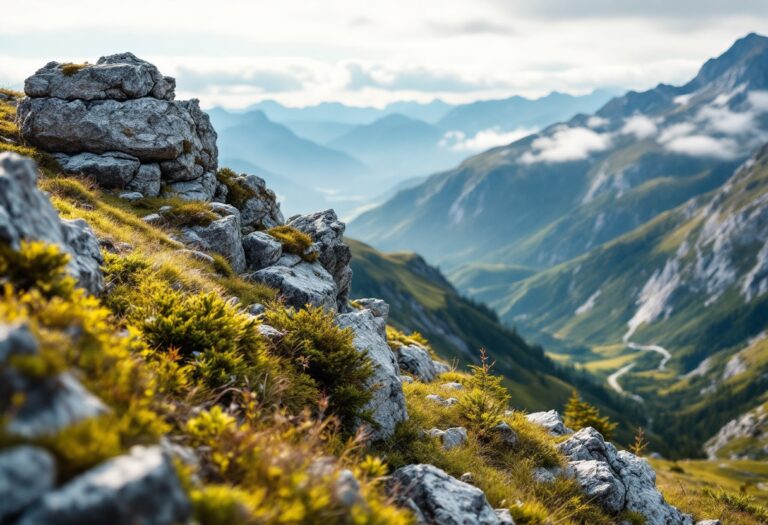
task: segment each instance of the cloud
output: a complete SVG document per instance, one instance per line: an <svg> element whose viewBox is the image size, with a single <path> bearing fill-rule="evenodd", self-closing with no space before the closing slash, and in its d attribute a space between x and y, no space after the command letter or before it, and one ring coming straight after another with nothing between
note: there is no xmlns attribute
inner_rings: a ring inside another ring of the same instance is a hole
<svg viewBox="0 0 768 525"><path fill-rule="evenodd" d="M398 69L379 65L366 65L354 62L347 65L349 80L345 88L352 90L359 90L367 88L382 88L392 90L402 90L432 92L438 91L445 92L468 92L493 87L487 80L469 80L454 72L424 67L406 67Z"/></svg>
<svg viewBox="0 0 768 525"><path fill-rule="evenodd" d="M475 18L464 21L455 22L428 22L427 27L433 32L442 36L473 35L490 35L511 36L517 33L510 25L501 23L497 21L486 19Z"/></svg>
<svg viewBox="0 0 768 525"><path fill-rule="evenodd" d="M727 138L716 138L705 135L688 135L674 138L664 145L670 151L694 156L711 157L727 160L733 159L739 156L739 149L737 143L733 139Z"/></svg>
<svg viewBox="0 0 768 525"><path fill-rule="evenodd" d="M215 89L224 86L230 87L235 86L249 86L263 92L282 92L303 89L307 77L311 77L311 72L304 70L283 70L247 69L239 71L214 71L209 70L203 71L193 70L186 67L180 67L176 74L178 84L183 86L185 90L194 91L203 91Z"/></svg>
<svg viewBox="0 0 768 525"><path fill-rule="evenodd" d="M751 111L736 112L732 111L727 107L719 107L712 105L701 108L696 119L713 132L734 135L752 132L755 128L754 119L756 115Z"/></svg>
<svg viewBox="0 0 768 525"><path fill-rule="evenodd" d="M636 114L626 119L621 131L622 134L633 135L638 139L642 140L656 134L657 130L657 126L654 120L642 114Z"/></svg>
<svg viewBox="0 0 768 525"><path fill-rule="evenodd" d="M692 123L688 122L681 122L664 128L661 133L658 139L659 143L667 143L677 138L692 134L696 130L696 126Z"/></svg>
<svg viewBox="0 0 768 525"><path fill-rule="evenodd" d="M587 126L594 129L605 126L605 125L609 124L609 120L605 118L597 116L590 116L587 121Z"/></svg>
<svg viewBox="0 0 768 525"><path fill-rule="evenodd" d="M562 162L586 159L593 152L603 151L611 146L611 138L609 134L600 134L590 129L581 127L573 128L561 126L552 135L540 137L534 140L531 146L531 151L526 152L521 158L522 162L528 164L539 162Z"/></svg>
<svg viewBox="0 0 768 525"><path fill-rule="evenodd" d="M509 144L536 132L536 128L518 128L512 131L501 131L497 128L491 128L477 132L474 136L469 137L460 131L450 131L445 134L440 142L440 147L445 147L454 151L462 151L473 152L484 151L499 146Z"/></svg>

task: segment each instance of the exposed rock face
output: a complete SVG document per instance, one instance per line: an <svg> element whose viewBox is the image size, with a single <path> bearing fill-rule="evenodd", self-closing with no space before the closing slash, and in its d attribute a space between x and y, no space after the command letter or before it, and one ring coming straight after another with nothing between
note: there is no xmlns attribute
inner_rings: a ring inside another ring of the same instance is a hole
<svg viewBox="0 0 768 525"><path fill-rule="evenodd" d="M768 412L763 404L756 408L730 421L725 425L711 438L704 445L704 450L711 461L719 459L718 455L720 450L734 440L742 438L749 438L755 442L755 446L748 446L730 455L730 459L759 459L768 456Z"/></svg>
<svg viewBox="0 0 768 525"><path fill-rule="evenodd" d="M44 436L49 436L74 423L104 413L106 408L99 399L91 394L67 371L51 377L37 377L24 375L8 363L13 356L32 356L37 354L39 350L38 343L25 325L0 325L0 413L5 413L12 404L15 397L23 402L5 417L4 430L8 435L32 439Z"/></svg>
<svg viewBox="0 0 768 525"><path fill-rule="evenodd" d="M278 240L266 233L257 231L248 234L244 236L242 242L245 255L247 268L251 270L259 270L277 263L282 255L282 245Z"/></svg>
<svg viewBox="0 0 768 525"><path fill-rule="evenodd" d="M18 248L23 240L37 240L57 245L62 251L70 255L68 270L78 281L80 286L95 294L99 294L103 287L103 278L100 268L103 261L97 239L88 226L82 220L68 221L61 221L46 195L36 188L37 170L35 163L30 159L11 153L1 153L0 158L0 242L8 243L13 248Z"/></svg>
<svg viewBox="0 0 768 525"><path fill-rule="evenodd" d="M626 451L617 451L613 445L605 442L602 436L594 429L589 427L579 431L557 447L570 459L567 472L576 479L588 496L592 497L608 511L616 513L626 510L636 512L644 516L648 525L692 525L692 518L666 503L663 497L655 485L655 473L647 461Z"/></svg>
<svg viewBox="0 0 768 525"><path fill-rule="evenodd" d="M18 514L45 493L54 487L56 476L55 461L51 454L43 449L36 447L23 445L10 448L0 452L0 523L6 523L8 518Z"/></svg>
<svg viewBox="0 0 768 525"><path fill-rule="evenodd" d="M49 152L57 153L57 158L66 172L87 174L108 188L132 189L148 196L156 195L160 185L155 177L159 168L161 180L169 185L170 190L185 198L212 199L216 189L215 173L218 160L215 132L206 114L200 110L198 100L174 101L175 80L160 74L156 67L128 53L101 57L96 64L79 67L51 62L25 81L26 98L19 104L17 112L22 138ZM149 171L141 169L144 165L152 166Z"/></svg>
<svg viewBox="0 0 768 525"><path fill-rule="evenodd" d="M435 394L428 394L425 398L441 406L451 406L458 403L458 399L454 397L444 398L442 396Z"/></svg>
<svg viewBox="0 0 768 525"><path fill-rule="evenodd" d="M171 525L185 522L191 513L191 506L183 489L172 464L160 447L136 447L127 455L111 459L75 478L56 490L48 493L19 519L16 525L101 525L107 523L114 525Z"/></svg>
<svg viewBox="0 0 768 525"><path fill-rule="evenodd" d="M235 272L240 273L246 269L246 261L241 234L239 214L236 209L229 206L219 204L218 207L212 205L212 211L218 214L221 218L212 222L206 226L197 225L183 228L181 234L180 240L185 244L199 250L214 252L224 256L229 262Z"/></svg>
<svg viewBox="0 0 768 525"><path fill-rule="evenodd" d="M372 417L378 427L371 430L371 439L384 439L392 435L398 423L407 419L406 405L396 360L387 343L381 328L380 320L369 310L365 309L337 315L336 322L342 328L350 328L354 334L354 344L358 351L366 353L373 363L374 373L370 380L370 387L375 389L373 393L373 398L366 408L372 411Z"/></svg>
<svg viewBox="0 0 768 525"><path fill-rule="evenodd" d="M404 466L393 473L390 482L389 488L398 503L414 511L418 522L433 525L497 525L510 522L505 516L497 514L488 502L483 492L478 488L458 480L433 465L425 464Z"/></svg>
<svg viewBox="0 0 768 525"><path fill-rule="evenodd" d="M291 217L288 222L289 225L309 235L318 246L319 250L319 261L326 270L332 275L337 287L337 302L339 311L343 312L347 310L347 306L352 278L352 271L349 265L351 258L351 251L348 245L342 241L345 228L344 222L339 221L333 209L321 212Z"/></svg>
<svg viewBox="0 0 768 525"><path fill-rule="evenodd" d="M244 193L252 195L242 201L236 200L235 196L228 194L225 198L227 202L236 206L240 209L242 216L242 224L245 233L255 230L265 230L284 224L285 220L273 191L267 188L265 181L261 178L252 174L244 174L232 176L232 183L240 185L244 189Z"/></svg>
<svg viewBox="0 0 768 525"><path fill-rule="evenodd" d="M318 262L308 263L297 256L289 255L284 255L275 266L271 266L258 271L250 275L251 279L265 284L279 290L281 296L287 305L299 309L309 305L335 311L337 307L336 303L337 289L332 277Z"/></svg>
<svg viewBox="0 0 768 525"><path fill-rule="evenodd" d="M427 350L417 345L406 345L397 349L396 353L398 364L402 370L411 374L423 382L431 382L437 377L438 373L433 360Z"/></svg>
<svg viewBox="0 0 768 525"><path fill-rule="evenodd" d="M507 423L502 421L494 427L493 427L492 431L499 439L502 443L508 447L515 447L518 442L518 438L517 434Z"/></svg>
<svg viewBox="0 0 768 525"><path fill-rule="evenodd" d="M552 410L545 412L537 412L526 415L526 419L529 421L545 428L554 436L561 436L574 433L573 431L565 426L562 418L558 412L554 410Z"/></svg>

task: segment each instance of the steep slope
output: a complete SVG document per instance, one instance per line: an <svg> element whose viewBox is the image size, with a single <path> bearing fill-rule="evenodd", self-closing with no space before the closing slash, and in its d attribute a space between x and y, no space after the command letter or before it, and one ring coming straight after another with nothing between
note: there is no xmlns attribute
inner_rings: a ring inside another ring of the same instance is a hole
<svg viewBox="0 0 768 525"><path fill-rule="evenodd" d="M594 349L591 353L571 356L597 372L608 373L622 367L621 385L646 399L649 409L662 412L671 407L677 412L664 426L671 432L686 430L687 437L699 444L726 422L766 399L766 352L762 337L768 326L768 158L768 146L743 165L721 188L665 213L642 227L578 258L496 291L496 305L505 321ZM634 344L657 345L657 348L630 347ZM667 351L670 357L657 357Z"/></svg>
<svg viewBox="0 0 768 525"><path fill-rule="evenodd" d="M472 157L453 170L433 176L420 186L400 193L383 206L365 213L351 224L350 231L359 238L373 242L381 249L413 249L450 269L469 262L520 264L542 268L566 261L635 228L692 197L716 189L763 140L768 126L768 100L764 91L768 86L768 38L750 35L738 41L727 53L707 63L692 82L682 87L662 85L643 93L632 92L613 100L592 116L581 115L514 143Z"/></svg>
<svg viewBox="0 0 768 525"><path fill-rule="evenodd" d="M486 349L492 359L496 361L496 372L502 374L516 404L533 411L555 406L562 407L575 386L593 402L599 405L612 417L625 423L620 432L620 439L629 440L632 435L629 425L630 421L640 422L639 413L587 379L557 366L545 356L541 348L529 345L516 333L502 326L494 313L487 308L461 297L438 270L428 265L420 256L410 253L383 254L362 243L348 239L353 255L351 265L354 277L353 297L381 297L391 305L390 322L400 329L409 332L415 330L427 337L441 356L455 360L461 364L478 362L480 348Z"/></svg>
<svg viewBox="0 0 768 525"><path fill-rule="evenodd" d="M450 166L461 160L463 154L441 145L442 131L435 126L398 114L391 114L367 125L358 126L327 144L331 148L341 151L361 160L381 175L385 175L393 181L399 181L409 177L424 175Z"/></svg>

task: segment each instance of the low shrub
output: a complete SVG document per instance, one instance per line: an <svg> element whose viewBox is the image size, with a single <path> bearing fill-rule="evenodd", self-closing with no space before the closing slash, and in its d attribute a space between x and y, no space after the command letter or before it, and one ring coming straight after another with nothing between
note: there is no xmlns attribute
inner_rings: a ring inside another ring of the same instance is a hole
<svg viewBox="0 0 768 525"><path fill-rule="evenodd" d="M75 280L66 272L66 267L69 261L69 255L60 251L58 246L38 241L22 241L18 250L6 244L0 246L0 280L10 284L17 290L24 292L35 289L48 298L55 296L69 297L74 290Z"/></svg>
<svg viewBox="0 0 768 525"><path fill-rule="evenodd" d="M62 73L66 76L72 76L89 65L86 63L80 63L82 64L74 63L65 63L61 65L61 69Z"/></svg>
<svg viewBox="0 0 768 525"><path fill-rule="evenodd" d="M305 393L293 402L318 408L320 399L325 395L331 413L339 417L345 429L350 430L355 428L357 419L369 419L363 408L373 396L368 381L373 372L373 367L368 357L354 348L352 330L339 328L335 323L333 314L321 308L310 308L297 311L278 309L267 310L265 322L286 334L274 346L274 351L293 365L295 373L304 377Z"/></svg>
<svg viewBox="0 0 768 525"><path fill-rule="evenodd" d="M240 181L238 176L232 169L224 167L217 171L217 179L220 183L224 184L227 189L227 195L226 199L228 203L239 209L250 199L257 195L255 191L245 185Z"/></svg>
<svg viewBox="0 0 768 525"><path fill-rule="evenodd" d="M312 262L317 261L318 255L316 252L308 252L313 243L312 238L308 235L288 225L282 225L270 229L266 232L281 242L284 252L302 257L305 261Z"/></svg>

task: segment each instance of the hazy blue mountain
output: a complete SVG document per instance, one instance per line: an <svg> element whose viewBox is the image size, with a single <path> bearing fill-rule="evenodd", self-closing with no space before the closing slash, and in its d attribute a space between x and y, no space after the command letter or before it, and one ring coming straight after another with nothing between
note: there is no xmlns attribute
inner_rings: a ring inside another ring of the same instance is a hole
<svg viewBox="0 0 768 525"><path fill-rule="evenodd" d="M284 106L276 101L270 100L260 102L249 107L249 110L261 110L272 120L284 123L290 121L309 122L333 122L352 125L367 124L391 114L400 113L413 118L433 122L438 120L451 110L452 106L438 99L428 103L423 103L408 101L394 102L382 108L349 106L338 102L326 102L311 106L296 108Z"/></svg>
<svg viewBox="0 0 768 525"><path fill-rule="evenodd" d="M370 124L357 126L338 138L328 143L329 147L342 151L363 161L379 174L387 177L393 182L414 176L423 175L451 166L460 160L464 155L440 144L443 134L438 128L425 122L397 114L393 114L381 118Z"/></svg>
<svg viewBox="0 0 768 525"><path fill-rule="evenodd" d="M521 264L542 269L566 261L637 227L694 196L716 189L763 140L768 129L768 99L763 91L768 87L768 39L752 34L736 43L728 53L706 64L692 82L680 87L662 85L643 93L631 92L612 100L592 116L578 115L566 123L553 125L539 133L470 158L452 170L432 176L420 186L400 192L387 203L358 217L349 227L354 235L386 250L417 249L430 260L450 269L468 263Z"/></svg>
<svg viewBox="0 0 768 525"><path fill-rule="evenodd" d="M332 121L294 120L289 120L282 123L294 132L298 136L320 144L326 144L347 133L355 127L355 124L350 124Z"/></svg>
<svg viewBox="0 0 768 525"><path fill-rule="evenodd" d="M568 119L578 113L590 113L596 110L617 94L616 90L596 90L587 95L577 96L555 92L537 99L531 99L519 96L515 96L505 99L479 101L455 107L436 123L440 128L447 131L459 130L467 134L474 134L483 130L495 128L502 130L513 130L519 128L528 128L539 129L556 122Z"/></svg>

